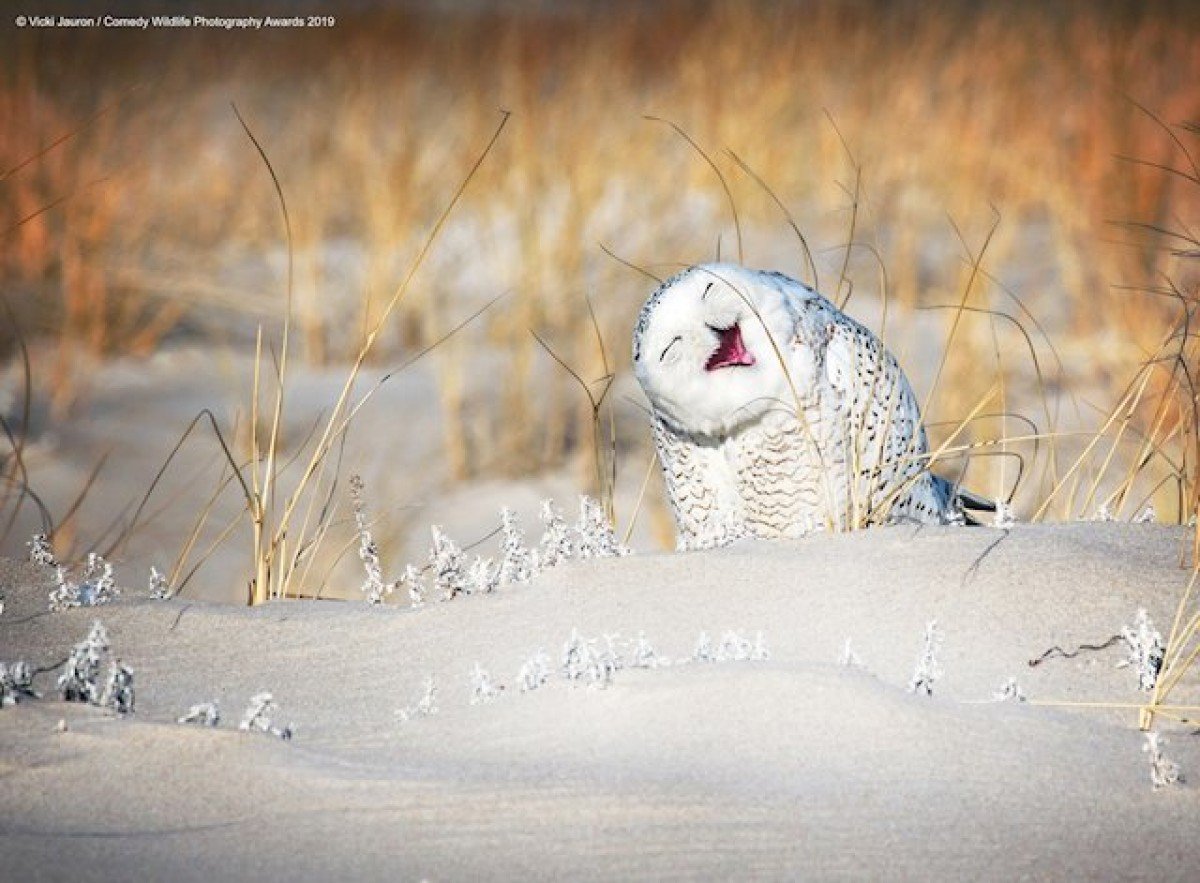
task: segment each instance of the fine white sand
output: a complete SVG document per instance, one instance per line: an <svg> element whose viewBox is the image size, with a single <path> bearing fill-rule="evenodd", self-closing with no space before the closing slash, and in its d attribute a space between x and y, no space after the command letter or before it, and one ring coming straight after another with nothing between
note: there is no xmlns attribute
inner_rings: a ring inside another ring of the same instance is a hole
<svg viewBox="0 0 1200 883"><path fill-rule="evenodd" d="M1117 668L1121 647L1029 667L1027 661L1051 646L1103 641L1145 608L1165 634L1187 579L1178 562L1185 532L1153 525L1073 524L997 530L894 528L689 554L651 554L563 565L526 586L414 609L336 602L283 602L252 609L189 601L126 600L103 608L48 614L44 576L21 564L0 566L0 659L50 667L101 618L116 654L136 671L137 711L128 717L55 699L53 671L37 678L45 697L0 712L0 877L13 880L654 879L1193 879L1200 860L1197 788L1190 784L1153 791L1135 712L1055 707L1036 701L1141 701L1133 671ZM674 664L651 670L621 669L608 689L572 687L558 673L537 692L520 693L515 672L541 646L557 664L572 627L589 636L645 637ZM766 635L769 661L687 662L700 631ZM296 733L291 742L235 729L249 697L269 689ZM933 697L907 693L926 623L935 617L945 635ZM1190 727L1162 721L1167 753L1200 782L1200 740ZM224 717L217 730L173 723L191 704L218 701ZM470 672L477 662L507 689L492 702L472 706ZM394 712L418 700L427 675L438 684L438 714L403 721ZM991 694L1008 676L1018 679L1030 703L991 702ZM865 667L838 665L847 637ZM1197 702L1196 684L1185 683L1176 699Z"/></svg>

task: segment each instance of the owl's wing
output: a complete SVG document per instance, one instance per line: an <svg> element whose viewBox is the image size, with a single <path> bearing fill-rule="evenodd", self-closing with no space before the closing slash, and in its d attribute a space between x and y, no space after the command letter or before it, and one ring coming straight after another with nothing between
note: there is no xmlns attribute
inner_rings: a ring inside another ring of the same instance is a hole
<svg viewBox="0 0 1200 883"><path fill-rule="evenodd" d="M741 502L737 489L736 478L719 443L704 444L676 432L655 414L653 430L654 439L678 533L677 546L681 551L719 546L746 535Z"/></svg>
<svg viewBox="0 0 1200 883"><path fill-rule="evenodd" d="M898 362L873 333L841 313L827 325L823 376L830 423L839 427L840 450L838 454L854 477L847 487L853 522L891 520L890 510L901 503L922 480L926 467L927 442L916 398Z"/></svg>

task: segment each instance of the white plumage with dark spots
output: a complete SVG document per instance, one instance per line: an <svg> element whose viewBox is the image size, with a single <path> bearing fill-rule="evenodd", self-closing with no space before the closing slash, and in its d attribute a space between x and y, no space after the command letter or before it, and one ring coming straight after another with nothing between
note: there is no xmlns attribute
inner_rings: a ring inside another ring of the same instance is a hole
<svg viewBox="0 0 1200 883"><path fill-rule="evenodd" d="M842 530L885 523L962 524L965 506L988 508L988 502L960 493L950 482L928 471L928 441L913 391L897 361L874 334L809 287L780 273L752 270L733 263L695 265L663 283L644 304L633 337L633 368L652 406L654 438L682 550L714 546L742 537L785 538L823 529Z"/></svg>

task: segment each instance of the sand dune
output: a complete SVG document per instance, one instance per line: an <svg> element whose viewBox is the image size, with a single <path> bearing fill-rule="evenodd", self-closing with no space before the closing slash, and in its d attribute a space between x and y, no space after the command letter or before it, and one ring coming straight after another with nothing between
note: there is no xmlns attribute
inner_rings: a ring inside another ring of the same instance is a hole
<svg viewBox="0 0 1200 883"><path fill-rule="evenodd" d="M0 659L50 667L101 617L115 653L136 671L137 711L129 716L45 698L0 711L0 846L5 878L26 880L399 879L1187 879L1197 866L1196 791L1190 784L1153 791L1134 713L1038 705L1050 700L1140 701L1135 673L1117 666L1121 647L1029 667L1026 661L1051 646L1103 640L1130 622L1141 606L1165 633L1187 576L1178 566L1183 530L1150 525L1072 524L999 530L895 528L690 554L650 554L562 565L527 586L415 609L332 602L286 602L250 609L187 601L126 600L107 607L49 615L39 574L22 565L3 569ZM619 669L608 689L570 685L556 669L571 630L627 648L640 632L671 665ZM690 659L701 630L718 640L725 631L766 638L770 659L705 662ZM281 706L275 722L295 724L291 742L235 729L248 698L269 689ZM906 690L932 618L945 634L932 698ZM1200 745L1190 728L1161 723L1170 757L1200 778ZM557 671L541 689L521 693L516 671L541 647ZM217 730L173 723L190 705L217 700L224 718ZM430 675L438 686L437 714L401 720L395 711L417 701ZM471 672L477 662L505 689L493 701L472 705ZM991 695L1007 677L1016 677L1031 702L992 702ZM847 637L864 665L838 664ZM52 695L53 673L36 682Z"/></svg>

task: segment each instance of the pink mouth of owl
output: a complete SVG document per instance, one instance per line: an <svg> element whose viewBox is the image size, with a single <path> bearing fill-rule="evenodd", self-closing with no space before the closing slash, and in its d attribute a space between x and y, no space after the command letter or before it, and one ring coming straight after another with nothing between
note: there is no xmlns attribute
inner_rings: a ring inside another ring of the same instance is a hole
<svg viewBox="0 0 1200 883"><path fill-rule="evenodd" d="M709 357L705 365L706 371L713 371L721 368L739 366L753 366L756 361L754 355L745 347L741 334L739 325L735 323L731 327L723 329L715 328L709 328L717 334L719 340L717 348Z"/></svg>

